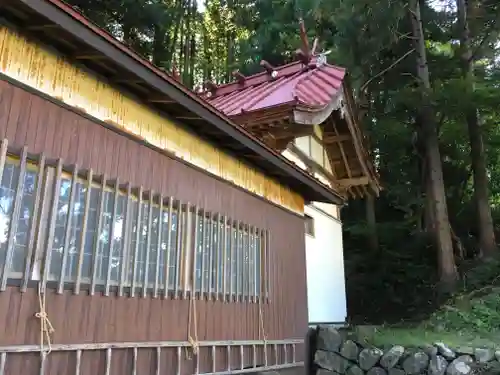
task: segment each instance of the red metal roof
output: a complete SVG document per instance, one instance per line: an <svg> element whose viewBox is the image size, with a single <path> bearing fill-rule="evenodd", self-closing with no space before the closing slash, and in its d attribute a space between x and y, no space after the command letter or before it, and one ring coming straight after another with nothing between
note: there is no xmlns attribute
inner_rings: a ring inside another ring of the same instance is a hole
<svg viewBox="0 0 500 375"><path fill-rule="evenodd" d="M307 66L300 61L273 69L278 74L274 79L268 71L244 78L245 82L235 82L220 86L211 92L212 96L204 95L204 98L219 110L230 117L250 112L262 110L284 105L299 106L314 110L320 110L328 106L336 97L342 85L345 74L345 69L325 63L318 64L317 58L313 58Z"/></svg>

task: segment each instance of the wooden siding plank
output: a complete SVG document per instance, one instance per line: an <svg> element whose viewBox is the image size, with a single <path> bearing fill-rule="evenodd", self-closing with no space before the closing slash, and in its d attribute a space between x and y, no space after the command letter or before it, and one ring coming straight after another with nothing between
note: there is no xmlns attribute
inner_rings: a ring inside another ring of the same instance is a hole
<svg viewBox="0 0 500 375"><path fill-rule="evenodd" d="M160 185L162 194L169 197L175 192L175 198L197 205L205 210L223 214L234 220L264 228L270 232L269 255L274 263L280 264L269 277L271 305L263 301L264 324L268 338L300 337L307 322L307 314L305 298L305 270L302 266L304 257L303 236L303 224L302 219L178 162L159 154L155 157L142 158L144 153L154 153L147 148L109 130L103 129L108 135L100 147L107 150L109 141L125 145L116 149L124 150L125 160L120 157L118 171L120 180L126 182L148 162L155 163L150 186L142 186L148 190ZM101 330L108 341L132 341L145 338L153 325L157 324L157 335L175 340L186 340L186 320L189 303L185 301L165 299L159 309L153 302L140 312L138 305L146 300L126 297L119 298L81 295L77 297L68 292L58 296L47 294L47 303L52 314L51 319L56 329L56 342L64 343L79 341L90 342L97 331ZM241 303L204 302L197 300L196 304L199 340L215 338L240 339L258 336L258 325L257 310L255 306L247 315L248 305ZM47 118L29 124L29 129L37 133L35 144L39 141L41 134L52 132L52 142L43 142L47 158L58 158L61 151L55 144L60 138L63 123L58 121L65 109L44 100L44 109L38 113L45 113ZM93 136L103 127L73 113L79 120L74 122L78 137L77 160L80 169L85 170L92 168L90 157L92 153ZM34 311L13 300L10 312L19 316L6 337L0 337L0 344L11 344L16 335L22 332L17 328L23 321L27 323L23 335L17 339L23 342L37 340L39 332L38 322L32 318ZM4 292L0 293L0 317L6 319L7 309L1 307L10 305L10 287ZM25 298L35 306L37 302L36 291L28 287ZM276 300L275 290L286 285L282 298ZM275 270L294 270L293 278L289 277L290 271L279 275ZM129 324L143 320L150 321L144 332L144 324ZM25 145L12 143L13 148L19 149ZM17 88L13 88L23 95L32 95ZM96 175L102 174L104 170L94 169ZM63 304L55 304L57 298L64 300ZM242 316L247 316L248 322L242 324ZM56 306L63 310L55 316ZM103 323L114 327L103 329ZM46 133L37 131L42 126ZM12 293L20 293L16 287ZM112 316L103 320L107 313ZM282 310L291 311L285 315ZM294 296L295 289L299 296ZM58 327L73 327L68 329Z"/></svg>
<svg viewBox="0 0 500 375"><path fill-rule="evenodd" d="M7 82L0 79L0 136L2 139L6 137L6 134L8 126L8 120L12 106L12 103L14 91L14 87Z"/></svg>

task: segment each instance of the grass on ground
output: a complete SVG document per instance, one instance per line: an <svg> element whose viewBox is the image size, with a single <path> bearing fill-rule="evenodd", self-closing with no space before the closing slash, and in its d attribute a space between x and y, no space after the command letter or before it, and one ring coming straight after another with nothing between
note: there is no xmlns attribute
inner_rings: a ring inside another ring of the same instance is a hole
<svg viewBox="0 0 500 375"><path fill-rule="evenodd" d="M438 342L443 342L452 347L466 346L471 347L491 347L500 348L500 261L497 259L485 264L470 268L464 279L468 284L463 287L461 292L457 294L425 321L418 324L403 324L384 326L359 326L353 329L356 336L376 346L383 347L397 344L409 347L421 346Z"/></svg>

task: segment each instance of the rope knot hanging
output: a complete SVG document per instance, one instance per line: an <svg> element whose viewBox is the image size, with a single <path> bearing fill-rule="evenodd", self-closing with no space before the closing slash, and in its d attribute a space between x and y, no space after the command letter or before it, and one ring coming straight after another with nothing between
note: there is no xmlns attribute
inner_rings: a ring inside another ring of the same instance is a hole
<svg viewBox="0 0 500 375"><path fill-rule="evenodd" d="M188 341L190 345L191 353L190 353L188 348L186 348L186 359L191 360L193 356L197 356L199 351L199 346L197 334L197 318L194 292L193 290L190 300L188 316ZM191 334L191 327L193 321L194 328L194 338Z"/></svg>
<svg viewBox="0 0 500 375"><path fill-rule="evenodd" d="M50 320L46 311L46 305L45 294L42 289L41 284L39 284L38 293L39 308L39 312L35 313L35 317L40 320L40 350L43 355L48 355L51 351L51 337L55 330Z"/></svg>

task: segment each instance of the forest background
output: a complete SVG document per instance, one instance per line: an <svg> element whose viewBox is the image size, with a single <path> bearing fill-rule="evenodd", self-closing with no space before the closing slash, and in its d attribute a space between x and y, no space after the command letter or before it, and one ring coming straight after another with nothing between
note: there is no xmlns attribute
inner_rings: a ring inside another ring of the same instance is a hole
<svg viewBox="0 0 500 375"><path fill-rule="evenodd" d="M310 39L319 38L319 51L327 52L327 62L347 68L384 190L378 198L350 202L342 211L346 265L349 319L355 324L423 324L439 330L465 330L473 332L490 332L500 328L500 265L496 238L500 239L500 2L496 0L130 0L70 0L71 4L137 52L169 72L176 67L184 84L194 89L207 80L220 84L233 80L232 72L237 70L246 75L258 72L263 59L275 66L293 61L295 49L300 48L299 19L303 19Z"/></svg>

